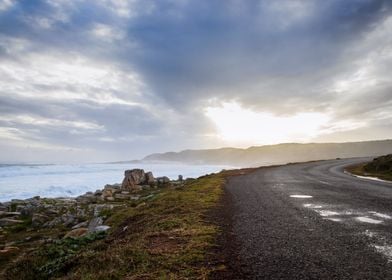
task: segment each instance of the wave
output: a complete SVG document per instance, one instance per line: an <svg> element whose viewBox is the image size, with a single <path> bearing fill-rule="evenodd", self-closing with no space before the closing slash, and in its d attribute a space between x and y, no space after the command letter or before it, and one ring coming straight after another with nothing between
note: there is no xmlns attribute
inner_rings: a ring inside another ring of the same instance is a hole
<svg viewBox="0 0 392 280"><path fill-rule="evenodd" d="M14 198L23 199L39 195L43 197L68 197L77 196L89 191L94 191L97 189L102 189L104 185L121 182L123 178L124 170L135 168L142 168L147 171L152 171L155 176L167 176L172 179L176 179L180 173L184 178L191 177L198 177L205 174L231 168L227 166L207 165L162 164L152 163L139 164L119 163L117 164L53 165L14 165L0 168L0 201L8 201Z"/></svg>

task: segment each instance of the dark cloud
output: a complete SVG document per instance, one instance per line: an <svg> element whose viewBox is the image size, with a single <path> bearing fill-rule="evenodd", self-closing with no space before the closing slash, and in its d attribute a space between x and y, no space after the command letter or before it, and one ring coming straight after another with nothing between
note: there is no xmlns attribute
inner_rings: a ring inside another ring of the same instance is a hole
<svg viewBox="0 0 392 280"><path fill-rule="evenodd" d="M379 132L386 127L375 122L391 110L391 95L392 83L388 75L392 67L391 46L388 36L392 35L391 0L317 1L234 1L207 0L203 1L141 1L123 2L114 0L86 1L19 1L0 11L0 73L0 112L3 117L0 126L8 129L4 134L20 133L15 136L65 147L112 151L110 158L137 157L151 151L220 145L224 143L208 138L216 130L204 113L205 106L219 106L223 103L234 101L251 110L281 115L291 115L300 112L321 112L330 114L337 121L345 120L358 121L367 112L364 131L371 125ZM340 130L326 133L325 139L339 138ZM88 67L78 80L77 68L71 68L75 65ZM122 153L131 144L145 146ZM36 122L26 123L21 116L35 118ZM357 138L365 133L345 132ZM66 68L44 69L59 64ZM102 157L108 157L107 152L102 152ZM104 68L106 73L95 72ZM384 123L392 124L389 118ZM49 125L50 120L58 125Z"/></svg>

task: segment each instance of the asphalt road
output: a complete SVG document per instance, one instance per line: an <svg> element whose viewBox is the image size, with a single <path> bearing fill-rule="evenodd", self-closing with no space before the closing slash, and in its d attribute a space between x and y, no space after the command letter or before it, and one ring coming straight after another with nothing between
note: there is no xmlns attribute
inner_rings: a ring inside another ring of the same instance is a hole
<svg viewBox="0 0 392 280"><path fill-rule="evenodd" d="M354 177L344 173L344 167L365 159L350 159L313 162L274 167L261 168L249 174L230 178L226 186L226 191L230 197L232 218L231 227L233 238L232 261L237 270L234 278L249 279L392 279L392 183L374 181Z"/></svg>

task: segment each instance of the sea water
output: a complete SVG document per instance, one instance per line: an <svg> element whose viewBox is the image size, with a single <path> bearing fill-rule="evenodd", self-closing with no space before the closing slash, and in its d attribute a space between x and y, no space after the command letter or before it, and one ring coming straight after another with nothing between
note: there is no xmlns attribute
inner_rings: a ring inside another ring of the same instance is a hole
<svg viewBox="0 0 392 280"><path fill-rule="evenodd" d="M152 171L155 177L163 176L167 176L172 179L176 179L181 174L185 178L196 178L202 175L219 171L231 167L226 166L210 165L195 165L156 163L144 164L136 163L121 163L115 164L112 163L108 164L101 164L59 165L55 164L51 165L0 165L0 202L8 201L12 199L23 199L35 196L48 197L71 197L81 195L88 191L93 191L103 188L105 184L121 183L125 169L141 168L147 171Z"/></svg>

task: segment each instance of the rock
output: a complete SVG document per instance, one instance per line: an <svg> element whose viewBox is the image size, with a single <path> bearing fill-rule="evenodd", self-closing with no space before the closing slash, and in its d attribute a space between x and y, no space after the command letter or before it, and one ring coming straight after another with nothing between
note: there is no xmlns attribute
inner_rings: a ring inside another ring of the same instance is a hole
<svg viewBox="0 0 392 280"><path fill-rule="evenodd" d="M0 250L0 254L4 254L13 253L19 250L19 248L18 247L10 246L11 247L6 247Z"/></svg>
<svg viewBox="0 0 392 280"><path fill-rule="evenodd" d="M183 176L182 175L178 175L178 181L182 182L183 180Z"/></svg>
<svg viewBox="0 0 392 280"><path fill-rule="evenodd" d="M93 231L91 232L105 232L110 229L110 226L104 225L99 226L95 227Z"/></svg>
<svg viewBox="0 0 392 280"><path fill-rule="evenodd" d="M157 180L158 185L164 185L170 183L170 179L166 176L162 176L164 177L158 177L156 178Z"/></svg>
<svg viewBox="0 0 392 280"><path fill-rule="evenodd" d="M1 219L0 220L0 226L7 226L19 224L23 223L23 221L17 220L10 218L3 218Z"/></svg>
<svg viewBox="0 0 392 280"><path fill-rule="evenodd" d="M149 185L143 185L142 188L143 190L147 190L151 189L151 186Z"/></svg>
<svg viewBox="0 0 392 280"><path fill-rule="evenodd" d="M114 192L114 189L111 189L107 188L109 189L104 189L104 192L103 190L102 195L104 198L113 196Z"/></svg>
<svg viewBox="0 0 392 280"><path fill-rule="evenodd" d="M139 208L145 206L146 204L147 203L143 202L139 204L134 208Z"/></svg>
<svg viewBox="0 0 392 280"><path fill-rule="evenodd" d="M115 207L111 204L99 204L95 205L91 205L93 209L93 213L94 217L98 217L101 214L102 210L107 210L105 209L110 210L114 208Z"/></svg>
<svg viewBox="0 0 392 280"><path fill-rule="evenodd" d="M81 237L87 234L88 233L88 229L86 228L76 228L78 229L74 229L67 233L64 237L65 238L76 238Z"/></svg>
<svg viewBox="0 0 392 280"><path fill-rule="evenodd" d="M121 185L119 184L106 184L104 187L104 189L121 189Z"/></svg>
<svg viewBox="0 0 392 280"><path fill-rule="evenodd" d="M134 169L130 170L126 170L124 173L125 178L123 180L121 188L124 190L129 190L133 191L135 185L139 185L145 183L146 179L146 177L145 173L143 169Z"/></svg>
<svg viewBox="0 0 392 280"><path fill-rule="evenodd" d="M86 204L91 203L96 203L97 201L97 197L93 194L95 193L89 192L76 198L76 200L80 203Z"/></svg>
<svg viewBox="0 0 392 280"><path fill-rule="evenodd" d="M152 172L147 172L145 175L145 184L150 185L150 186L155 184L155 179Z"/></svg>
<svg viewBox="0 0 392 280"><path fill-rule="evenodd" d="M22 207L20 210L22 216L24 216L28 217L32 216L35 209L36 208L32 205L29 205Z"/></svg>
<svg viewBox="0 0 392 280"><path fill-rule="evenodd" d="M129 199L130 197L130 195L129 194L125 194L117 193L119 194L115 194L114 197L115 199L124 200Z"/></svg>
<svg viewBox="0 0 392 280"><path fill-rule="evenodd" d="M88 221L84 221L86 222L82 222L72 227L72 229L76 229L84 227L84 228L88 226Z"/></svg>
<svg viewBox="0 0 392 280"><path fill-rule="evenodd" d="M88 229L89 232L93 232L94 231L96 227L101 226L103 223L103 219L100 217L96 217L94 218L89 222Z"/></svg>
<svg viewBox="0 0 392 280"><path fill-rule="evenodd" d="M59 214L59 210L58 209L50 208L46 210L45 213L51 215L57 215Z"/></svg>
<svg viewBox="0 0 392 280"><path fill-rule="evenodd" d="M108 197L106 197L105 200L109 201L113 201L116 199L114 197L110 196Z"/></svg>
<svg viewBox="0 0 392 280"><path fill-rule="evenodd" d="M0 211L0 216L6 217L7 215L8 217L15 216L19 216L22 214L19 212L6 212Z"/></svg>
<svg viewBox="0 0 392 280"><path fill-rule="evenodd" d="M131 198L129 199L134 200L139 200L141 196L139 195L133 195L129 197Z"/></svg>
<svg viewBox="0 0 392 280"><path fill-rule="evenodd" d="M13 204L23 204L26 202L24 200L18 199L12 199L11 202Z"/></svg>
<svg viewBox="0 0 392 280"><path fill-rule="evenodd" d="M50 219L48 216L42 214L36 213L34 213L32 217L32 226L35 227L42 225Z"/></svg>
<svg viewBox="0 0 392 280"><path fill-rule="evenodd" d="M77 219L73 214L67 213L68 214L64 214L62 217L63 224L67 227L69 227L77 223Z"/></svg>
<svg viewBox="0 0 392 280"><path fill-rule="evenodd" d="M104 193L100 190L96 190L94 194L96 196L100 196Z"/></svg>

